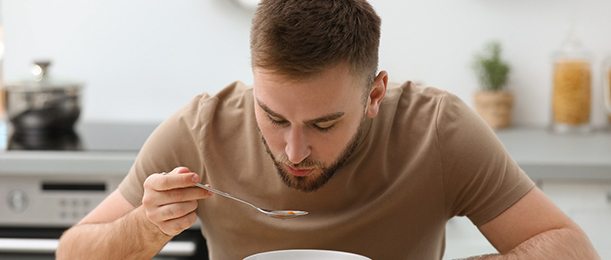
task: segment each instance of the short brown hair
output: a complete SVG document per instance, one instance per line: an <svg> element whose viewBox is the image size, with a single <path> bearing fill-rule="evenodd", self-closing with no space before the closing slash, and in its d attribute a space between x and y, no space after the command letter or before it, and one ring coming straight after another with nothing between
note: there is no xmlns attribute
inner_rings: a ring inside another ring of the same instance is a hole
<svg viewBox="0 0 611 260"><path fill-rule="evenodd" d="M253 19L250 44L253 68L259 67L277 72L293 78L302 78L319 72L329 67L346 61L350 66L351 72L355 75L365 74L369 78L376 74L378 62L378 51L381 21L370 4L363 0L263 0L260 4Z"/></svg>

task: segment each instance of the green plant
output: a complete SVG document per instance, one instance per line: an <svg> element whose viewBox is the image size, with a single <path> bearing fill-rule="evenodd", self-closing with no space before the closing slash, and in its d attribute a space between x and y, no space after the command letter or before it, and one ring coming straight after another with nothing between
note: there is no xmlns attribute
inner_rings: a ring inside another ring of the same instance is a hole
<svg viewBox="0 0 611 260"><path fill-rule="evenodd" d="M510 66L501 58L501 54L502 50L499 42L490 42L485 47L484 52L476 55L475 57L474 68L479 80L481 89L495 91L502 90L506 84L510 70Z"/></svg>

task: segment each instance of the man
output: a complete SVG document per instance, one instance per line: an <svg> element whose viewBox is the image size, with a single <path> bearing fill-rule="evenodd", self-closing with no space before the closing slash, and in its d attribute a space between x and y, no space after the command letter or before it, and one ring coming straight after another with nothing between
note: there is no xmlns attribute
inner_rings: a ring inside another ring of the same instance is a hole
<svg viewBox="0 0 611 260"><path fill-rule="evenodd" d="M254 86L251 90L237 81L214 96L201 95L159 126L146 142L126 178L115 191L77 225L63 234L57 254L59 259L129 259L152 258L172 237L190 227L199 217L212 259L239 259L254 253L279 249L312 248L349 251L377 259L439 259L443 256L445 223L454 216L466 215L499 251L499 255L486 257L493 259L598 259L585 234L545 197L507 154L492 132L458 98L444 91L405 84L397 88L387 88L388 74L377 70L380 19L365 0L268 0L261 3L253 20L251 46ZM270 218L245 205L216 196L196 187L194 183L205 183L266 208L306 210L309 215L287 220Z"/></svg>

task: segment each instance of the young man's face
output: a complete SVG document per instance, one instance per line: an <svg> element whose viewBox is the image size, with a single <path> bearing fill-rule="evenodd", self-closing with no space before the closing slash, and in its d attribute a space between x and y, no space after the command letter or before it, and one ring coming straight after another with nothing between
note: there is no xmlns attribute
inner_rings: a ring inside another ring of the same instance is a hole
<svg viewBox="0 0 611 260"><path fill-rule="evenodd" d="M358 144L359 137L363 134L365 118L375 116L379 102L376 97L364 99L368 93L362 79L351 75L346 64L340 64L311 77L301 80L291 80L282 75L258 68L254 68L254 90L256 119L267 149L274 162L283 181L290 187L305 191L312 191L318 189L331 178L337 168L341 166ZM386 77L385 72L383 76L384 92L385 91ZM381 82L382 75L377 77L376 82Z"/></svg>

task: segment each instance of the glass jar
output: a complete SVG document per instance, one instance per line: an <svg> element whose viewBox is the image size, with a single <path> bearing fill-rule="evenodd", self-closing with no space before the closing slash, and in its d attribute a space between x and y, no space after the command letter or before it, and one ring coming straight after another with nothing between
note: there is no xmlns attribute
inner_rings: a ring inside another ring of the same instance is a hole
<svg viewBox="0 0 611 260"><path fill-rule="evenodd" d="M591 129L590 121L591 109L591 76L592 72L590 59L588 53L584 50L579 42L575 37L569 36L563 45L562 49L554 54L553 69L552 110L552 130L559 133L580 132L589 132Z"/></svg>

